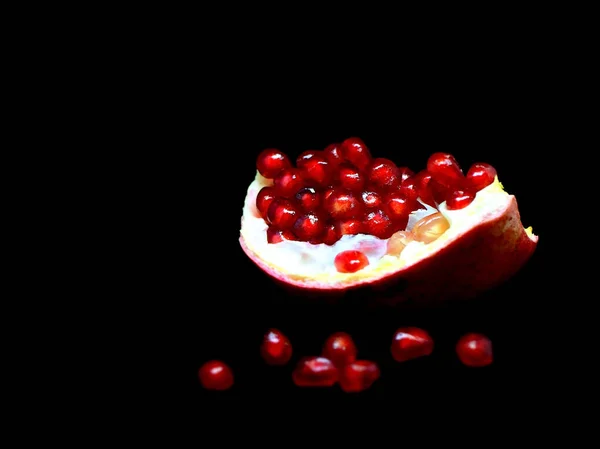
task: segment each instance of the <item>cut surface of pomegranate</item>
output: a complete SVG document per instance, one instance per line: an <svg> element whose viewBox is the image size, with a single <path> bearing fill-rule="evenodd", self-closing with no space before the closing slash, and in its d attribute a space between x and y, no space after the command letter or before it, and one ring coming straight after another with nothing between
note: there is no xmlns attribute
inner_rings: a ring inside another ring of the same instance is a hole
<svg viewBox="0 0 600 449"><path fill-rule="evenodd" d="M198 373L200 382L205 389L212 390L226 390L232 387L234 382L234 377L231 369L225 362L218 360L212 360L204 363L200 368Z"/></svg>
<svg viewBox="0 0 600 449"><path fill-rule="evenodd" d="M403 286L397 295L387 296L386 302L400 302L407 299L472 297L504 282L518 272L535 250L538 238L531 229L523 227L515 197L505 191L493 166L484 162L473 163L465 176L455 157L448 153L436 152L424 160L424 167L416 170L403 166L402 162L376 157L359 137L351 137L339 143L333 143L320 150L306 150L292 164L289 157L279 150L268 149L257 156L255 178L248 188L242 214L240 240L241 247L254 263L275 280L297 290L328 294L356 288L392 286L398 280Z"/></svg>

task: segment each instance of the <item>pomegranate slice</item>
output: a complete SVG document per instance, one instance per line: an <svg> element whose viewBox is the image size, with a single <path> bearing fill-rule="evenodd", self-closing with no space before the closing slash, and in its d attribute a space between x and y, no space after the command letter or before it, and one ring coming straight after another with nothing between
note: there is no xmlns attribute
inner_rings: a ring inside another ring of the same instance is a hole
<svg viewBox="0 0 600 449"><path fill-rule="evenodd" d="M338 380L339 375L337 369L331 361L324 357L303 357L298 363L292 374L292 379L295 385L301 387L329 387L334 385Z"/></svg>
<svg viewBox="0 0 600 449"><path fill-rule="evenodd" d="M366 255L360 251L354 250L350 250L339 253L335 258L335 266L338 271L342 273L354 273L364 268L369 265L369 261Z"/></svg>
<svg viewBox="0 0 600 449"><path fill-rule="evenodd" d="M402 362L429 355L433 352L433 340L429 334L424 330L416 327L405 327L397 330L394 336L391 347L391 352L394 359L398 362Z"/></svg>
<svg viewBox="0 0 600 449"><path fill-rule="evenodd" d="M232 387L234 382L234 377L230 367L225 362L218 360L211 360L203 364L200 368L198 373L200 382L205 389L222 391L220 390L226 390Z"/></svg>

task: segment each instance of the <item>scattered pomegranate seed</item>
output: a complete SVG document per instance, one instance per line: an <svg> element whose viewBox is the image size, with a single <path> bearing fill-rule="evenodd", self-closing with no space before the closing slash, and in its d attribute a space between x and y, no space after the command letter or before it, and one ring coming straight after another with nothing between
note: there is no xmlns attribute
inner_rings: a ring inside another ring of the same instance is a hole
<svg viewBox="0 0 600 449"><path fill-rule="evenodd" d="M328 337L322 349L322 355L332 361L335 366L339 368L347 364L356 360L357 350L356 346L351 336L345 332L336 332Z"/></svg>
<svg viewBox="0 0 600 449"><path fill-rule="evenodd" d="M285 240L291 240L293 241L298 240L294 234L289 230L281 230L276 228L272 226L268 226L266 234L267 234L267 242L272 244L279 243Z"/></svg>
<svg viewBox="0 0 600 449"><path fill-rule="evenodd" d="M346 250L348 251L343 251L337 254L334 260L334 264L338 272L347 273L353 273L358 271L364 268L369 265L369 261L366 255L360 251L352 250Z"/></svg>
<svg viewBox="0 0 600 449"><path fill-rule="evenodd" d="M466 190L455 190L450 193L446 200L446 205L447 209L451 210L455 210L462 209L469 205L474 199L476 194L473 191L464 189Z"/></svg>
<svg viewBox="0 0 600 449"><path fill-rule="evenodd" d="M285 336L279 329L271 329L264 335L262 343L260 347L260 353L265 362L270 365L283 365L289 362L292 355L292 346L287 336Z"/></svg>
<svg viewBox="0 0 600 449"><path fill-rule="evenodd" d="M393 161L385 158L375 158L370 165L368 171L368 179L370 183L380 189L386 191L399 186L402 180L402 174L400 170Z"/></svg>
<svg viewBox="0 0 600 449"><path fill-rule="evenodd" d="M309 212L300 216L295 222L293 226L293 233L297 236L300 241L309 241L321 237L325 230L325 219L319 215L313 212Z"/></svg>
<svg viewBox="0 0 600 449"><path fill-rule="evenodd" d="M491 341L484 335L477 333L468 333L460 338L456 346L456 352L461 362L465 365L471 367L483 367L491 364L493 360L492 345Z"/></svg>
<svg viewBox="0 0 600 449"><path fill-rule="evenodd" d="M360 192L365 185L365 178L363 174L359 171L357 167L347 163L342 163L339 167L338 177L339 185L344 188L354 192Z"/></svg>
<svg viewBox="0 0 600 449"><path fill-rule="evenodd" d="M391 347L391 352L394 359L398 362L402 362L420 357L427 356L431 354L433 350L433 340L429 334L424 330L416 327L406 327L398 329L394 335Z"/></svg>
<svg viewBox="0 0 600 449"><path fill-rule="evenodd" d="M321 205L321 195L312 187L304 187L297 192L295 196L296 203L298 204L303 211L308 212L317 210Z"/></svg>
<svg viewBox="0 0 600 449"><path fill-rule="evenodd" d="M350 137L342 142L341 150L343 158L348 161L361 170L365 170L371 161L371 155L369 150L365 143L359 137Z"/></svg>
<svg viewBox="0 0 600 449"><path fill-rule="evenodd" d="M427 170L435 180L444 186L453 188L460 187L464 184L465 177L459 165L454 157L450 153L436 152L430 156L427 162Z"/></svg>
<svg viewBox="0 0 600 449"><path fill-rule="evenodd" d="M203 387L210 390L226 390L232 387L234 380L233 374L229 366L222 361L218 360L211 360L202 365L199 370L199 379Z"/></svg>
<svg viewBox="0 0 600 449"><path fill-rule="evenodd" d="M414 240L425 243L429 243L432 242L438 238L448 229L450 225L447 219L439 212L434 213L424 217L415 223L412 229L412 232Z"/></svg>
<svg viewBox="0 0 600 449"><path fill-rule="evenodd" d="M305 357L300 360L292 374L292 378L295 385L301 387L329 387L334 385L338 380L338 370L328 358L316 356L318 357Z"/></svg>
<svg viewBox="0 0 600 449"><path fill-rule="evenodd" d="M468 185L475 191L479 191L486 187L494 182L497 172L495 168L491 164L479 162L472 165L467 173L466 177Z"/></svg>
<svg viewBox="0 0 600 449"><path fill-rule="evenodd" d="M270 148L262 151L258 156L256 162L257 169L262 176L266 178L273 179L280 171L291 167L291 162L286 154L277 149Z"/></svg>
<svg viewBox="0 0 600 449"><path fill-rule="evenodd" d="M368 389L380 376L380 370L377 364L374 362L366 360L360 360L349 363L340 369L339 382L341 389L345 392L360 392Z"/></svg>
<svg viewBox="0 0 600 449"><path fill-rule="evenodd" d="M262 188L257 195L256 202L256 206L263 219L266 219L269 206L276 197L275 188L268 186Z"/></svg>
<svg viewBox="0 0 600 449"><path fill-rule="evenodd" d="M279 198L272 201L267 212L267 218L269 222L277 228L283 230L291 229L299 215L297 208L292 202L286 199Z"/></svg>
<svg viewBox="0 0 600 449"><path fill-rule="evenodd" d="M281 171L274 177L273 181L275 190L278 195L287 198L292 198L299 190L305 186L305 181L303 172L297 168L288 168Z"/></svg>

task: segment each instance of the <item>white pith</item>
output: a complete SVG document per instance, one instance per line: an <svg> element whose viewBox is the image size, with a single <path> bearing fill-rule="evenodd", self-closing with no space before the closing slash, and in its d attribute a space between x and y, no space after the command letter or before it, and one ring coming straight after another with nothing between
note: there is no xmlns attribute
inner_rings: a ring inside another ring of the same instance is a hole
<svg viewBox="0 0 600 449"><path fill-rule="evenodd" d="M448 210L445 203L439 204L439 210L449 222L450 226L439 238L428 244L415 241L410 242L398 256L386 255L387 247L387 240L364 234L346 235L333 245L320 244L316 245L307 242L291 241L284 241L274 244L268 244L266 236L267 224L259 214L255 204L256 196L262 187L272 185L272 181L263 177L257 172L255 179L249 186L243 210L241 234L247 247L265 263L280 273L293 278L308 278L317 282L321 281L332 283L371 277L375 274L379 276L394 272L435 252L486 218L506 206L511 196L505 191L497 177L493 183L477 193L474 201L462 210ZM352 249L360 250L369 258L369 265L356 273L339 273L334 266L334 258L339 252ZM413 212L409 218L408 231L419 219L438 211L426 205L427 209Z"/></svg>

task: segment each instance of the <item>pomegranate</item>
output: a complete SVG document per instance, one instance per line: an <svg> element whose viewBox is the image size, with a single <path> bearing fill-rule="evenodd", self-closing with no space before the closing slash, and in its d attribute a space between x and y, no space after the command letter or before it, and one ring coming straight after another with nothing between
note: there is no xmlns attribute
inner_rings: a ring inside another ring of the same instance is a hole
<svg viewBox="0 0 600 449"><path fill-rule="evenodd" d="M289 362L292 355L292 346L287 336L285 336L279 329L270 329L264 336L263 341L260 347L260 353L265 362L270 365L283 365Z"/></svg>
<svg viewBox="0 0 600 449"><path fill-rule="evenodd" d="M394 359L398 362L402 362L420 357L427 356L431 354L433 350L433 340L426 330L414 327L399 328L394 335L391 347L391 352Z"/></svg>
<svg viewBox="0 0 600 449"><path fill-rule="evenodd" d="M325 343L322 351L322 355L332 361L335 366L339 368L351 362L355 361L357 353L357 348L351 336L344 332L338 332L329 336Z"/></svg>
<svg viewBox="0 0 600 449"><path fill-rule="evenodd" d="M293 165L286 154L276 149L263 150L257 157L255 178L248 188L241 221L240 242L242 249L256 265L278 282L300 293L343 294L349 290L368 289L386 294L373 296L388 303L397 303L407 300L447 299L472 297L509 279L528 261L537 246L538 236L523 226L515 197L505 191L493 166L484 162L473 163L465 175L457 160L449 153L435 152L427 159L423 169L414 171L396 161L374 157L364 141L357 137L351 137L341 142L333 143L322 150L308 150L301 154Z"/></svg>
<svg viewBox="0 0 600 449"><path fill-rule="evenodd" d="M375 362L366 360L358 360L345 365L340 369L339 380L339 385L344 392L360 392L368 389L380 376L380 370L378 366Z"/></svg>
<svg viewBox="0 0 600 449"><path fill-rule="evenodd" d="M468 333L460 338L456 346L456 352L461 362L465 365L471 367L485 367L493 362L492 343L487 336L477 333Z"/></svg>
<svg viewBox="0 0 600 449"><path fill-rule="evenodd" d="M226 390L232 387L234 380L233 374L229 366L221 360L212 360L206 362L200 367L198 375L199 375L199 379L203 387L210 390Z"/></svg>
<svg viewBox="0 0 600 449"><path fill-rule="evenodd" d="M292 374L292 379L295 385L301 387L329 387L334 385L338 380L339 376L338 371L334 364L328 359L324 357L303 357L298 363Z"/></svg>

